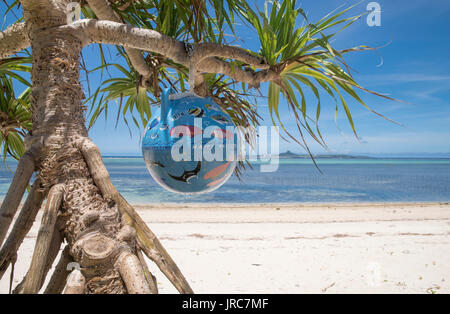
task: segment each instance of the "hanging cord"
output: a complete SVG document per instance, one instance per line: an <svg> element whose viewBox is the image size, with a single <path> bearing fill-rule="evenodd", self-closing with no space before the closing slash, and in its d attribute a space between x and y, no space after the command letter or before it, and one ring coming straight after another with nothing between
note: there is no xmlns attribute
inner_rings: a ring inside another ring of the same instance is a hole
<svg viewBox="0 0 450 314"><path fill-rule="evenodd" d="M189 91L192 93L194 93L195 81L195 76L196 72L195 65L192 58L194 53L195 47L193 44L186 42L184 42L185 48L189 57Z"/></svg>

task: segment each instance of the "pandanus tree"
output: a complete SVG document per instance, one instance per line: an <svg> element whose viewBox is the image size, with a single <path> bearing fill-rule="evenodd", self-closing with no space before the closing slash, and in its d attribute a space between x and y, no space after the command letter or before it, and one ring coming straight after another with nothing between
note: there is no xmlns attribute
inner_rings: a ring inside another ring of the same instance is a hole
<svg viewBox="0 0 450 314"><path fill-rule="evenodd" d="M349 9L334 11L315 23L310 21L294 0L274 1L261 10L241 0L82 0L22 0L7 2L8 10L21 10L24 16L0 33L0 105L1 139L4 154L19 159L11 184L0 208L0 278L15 261L19 248L40 210L43 214L29 270L14 292L19 293L36 293L40 291L51 268L55 268L45 289L46 293L134 293L157 293L156 281L146 266L144 255L154 262L181 294L194 292L177 266L153 233L112 184L98 148L89 138L88 129L115 100L119 107L119 115L131 114L139 127L145 126L151 115L151 107L159 102L160 86L170 86L179 91L185 91L189 77L192 87L199 96L211 96L232 117L234 124L245 127L258 125L261 119L256 106L249 101L249 95L263 83L268 83L268 106L273 123L279 125L290 138L307 148L305 134L325 146L318 125L321 109L321 93L326 92L336 104L336 109L341 106L354 130L353 120L343 94L366 106L354 90L365 90L351 76L343 56L348 52L372 49L362 46L338 51L329 44L334 35L356 21L360 16L344 17ZM86 97L80 82L80 56L83 48L98 43L98 71L113 66L122 74L104 81L92 95ZM236 23L254 32L260 41L260 50L252 51L230 44L238 37ZM283 103L290 107L298 127L298 136L286 130L278 110ZM101 46L106 44L113 45L124 62L114 64L108 61ZM305 92L308 88L318 98L313 111L307 107ZM74 22L69 19L74 2L80 5L83 18ZM69 273L66 266L73 261L82 267ZM14 85L19 82L27 89L17 96ZM31 47L31 57L16 55ZM30 185L26 199L17 215L23 195ZM31 70L31 83L23 73ZM63 242L66 246L59 255Z"/></svg>

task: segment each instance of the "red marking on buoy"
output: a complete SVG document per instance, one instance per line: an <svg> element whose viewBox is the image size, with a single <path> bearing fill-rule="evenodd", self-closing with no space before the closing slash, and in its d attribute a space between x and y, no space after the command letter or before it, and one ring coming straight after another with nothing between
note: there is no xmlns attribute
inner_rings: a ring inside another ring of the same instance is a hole
<svg viewBox="0 0 450 314"><path fill-rule="evenodd" d="M216 180L209 183L206 185L209 187L217 185L223 182L225 178L221 178L221 179Z"/></svg>
<svg viewBox="0 0 450 314"><path fill-rule="evenodd" d="M225 172L231 162L232 161L227 162L227 163L217 167L210 171L205 174L204 179L211 179L216 180L218 176Z"/></svg>
<svg viewBox="0 0 450 314"><path fill-rule="evenodd" d="M213 132L214 136L221 139L228 139L233 138L234 133L223 129L215 129Z"/></svg>
<svg viewBox="0 0 450 314"><path fill-rule="evenodd" d="M170 134L171 137L177 136L176 137L186 136L190 136L191 138L195 136L200 135L203 133L202 129L192 125L181 125L171 129Z"/></svg>

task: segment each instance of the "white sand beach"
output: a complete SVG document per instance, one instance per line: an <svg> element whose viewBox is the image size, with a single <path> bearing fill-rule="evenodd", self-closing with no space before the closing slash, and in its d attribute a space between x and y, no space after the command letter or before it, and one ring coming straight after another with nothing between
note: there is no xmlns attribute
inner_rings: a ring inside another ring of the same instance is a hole
<svg viewBox="0 0 450 314"><path fill-rule="evenodd" d="M450 293L450 204L430 204L256 204L189 204L185 205L169 204L139 205L136 208L178 264L196 293ZM27 271L37 233L40 217L20 249L14 277L16 285ZM177 292L151 262L149 267L158 279L161 294ZM9 270L0 282L0 293L7 293L9 284Z"/></svg>

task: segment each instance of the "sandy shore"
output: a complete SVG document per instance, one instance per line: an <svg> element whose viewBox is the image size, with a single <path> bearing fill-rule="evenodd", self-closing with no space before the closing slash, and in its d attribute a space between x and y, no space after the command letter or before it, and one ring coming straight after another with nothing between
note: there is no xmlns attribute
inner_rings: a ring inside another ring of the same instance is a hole
<svg viewBox="0 0 450 314"><path fill-rule="evenodd" d="M192 204L180 206L176 204L136 205L139 212L178 264L196 293L437 293L450 293L450 204L342 204L338 205L280 204ZM15 271L14 283L19 282L29 266L38 227L37 222L20 249ZM149 262L151 269L158 278L160 293L171 293L176 291L159 271ZM9 282L9 270L0 282L0 293L7 293Z"/></svg>

